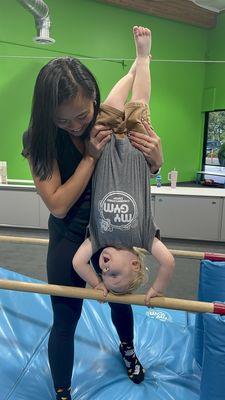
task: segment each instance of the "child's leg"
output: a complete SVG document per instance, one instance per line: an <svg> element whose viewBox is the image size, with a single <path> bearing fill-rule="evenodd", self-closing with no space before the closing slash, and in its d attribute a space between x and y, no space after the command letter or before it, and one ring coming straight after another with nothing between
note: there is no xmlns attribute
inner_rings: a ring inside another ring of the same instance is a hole
<svg viewBox="0 0 225 400"><path fill-rule="evenodd" d="M132 87L135 75L136 60L131 67L128 73L117 82L110 92L107 98L101 105L97 119L97 123L101 125L107 126L112 129L115 134L117 134L117 137L123 137L126 130L124 118L124 106L129 93Z"/></svg>
<svg viewBox="0 0 225 400"><path fill-rule="evenodd" d="M149 102L150 92L150 80L149 59L149 55L151 44L151 32L146 28L134 27L134 36L136 47L136 51L137 57L131 68L127 74L117 82L102 105L97 119L97 123L109 126L115 133L125 133L127 128L136 128L136 124L132 123L138 121L138 128L137 130L145 133L144 127L142 126L141 119L142 118L149 122L149 110L139 110L135 113L133 112L137 105L128 106L128 110L125 113L125 119L129 120L128 124L125 122L123 113L125 108L125 102L132 87L132 97L131 102L139 102L140 106L144 105ZM138 63L138 77L136 77L136 69Z"/></svg>
<svg viewBox="0 0 225 400"><path fill-rule="evenodd" d="M141 27L134 27L133 29L136 48L136 72L133 85L131 101L125 105L125 124L128 131L135 131L141 133L146 134L146 131L142 123L145 120L149 125L150 123L149 103L151 91L150 71L149 64L150 60L151 38L151 33L149 29Z"/></svg>
<svg viewBox="0 0 225 400"><path fill-rule="evenodd" d="M139 101L144 103L149 103L150 97L150 79L149 58L151 47L151 33L149 29L135 26L133 29L134 37L136 48L136 59L132 66L127 74L118 81L112 89L103 104L105 104L118 109L124 112L124 105L127 99L129 92L132 87L132 95L131 102Z"/></svg>
<svg viewBox="0 0 225 400"><path fill-rule="evenodd" d="M126 101L133 84L135 76L136 64L136 59L135 61L132 65L128 73L119 80L114 86L107 97L103 104L106 105L113 107L121 111L124 111L124 105Z"/></svg>
<svg viewBox="0 0 225 400"><path fill-rule="evenodd" d="M149 65L150 61L151 39L151 32L148 28L140 27L135 26L133 29L134 37L136 48L136 72L133 84L131 102L143 102L144 104L149 103L150 99L151 90L150 69Z"/></svg>

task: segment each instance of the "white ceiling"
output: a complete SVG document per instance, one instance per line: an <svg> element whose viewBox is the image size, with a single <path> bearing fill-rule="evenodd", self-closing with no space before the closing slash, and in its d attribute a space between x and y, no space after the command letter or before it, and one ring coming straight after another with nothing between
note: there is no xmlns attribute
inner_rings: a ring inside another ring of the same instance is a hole
<svg viewBox="0 0 225 400"><path fill-rule="evenodd" d="M225 0L188 0L191 1L197 5L201 7L215 12L219 12L223 10L225 10Z"/></svg>

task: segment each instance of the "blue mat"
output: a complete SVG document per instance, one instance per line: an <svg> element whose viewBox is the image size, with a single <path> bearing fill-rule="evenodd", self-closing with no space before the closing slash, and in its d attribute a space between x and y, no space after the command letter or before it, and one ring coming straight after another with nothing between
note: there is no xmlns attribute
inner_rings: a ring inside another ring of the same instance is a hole
<svg viewBox="0 0 225 400"><path fill-rule="evenodd" d="M144 399L161 400L199 400L200 382L200 371L194 360L193 354L194 350L193 337L195 315L184 312L134 306L135 332L135 343L138 356L146 370L146 376L144 382L139 385L135 385L128 379L125 368L118 350L118 339L115 329L112 324L108 305L85 300L82 315L77 328L75 343L75 367L73 377L73 388L72 398L78 400L104 400L108 397L112 400L140 400ZM0 364L1 400L54 400L54 392L47 357L47 344L52 315L49 296L44 295L0 290ZM0 267L0 278L30 282L34 280Z"/></svg>

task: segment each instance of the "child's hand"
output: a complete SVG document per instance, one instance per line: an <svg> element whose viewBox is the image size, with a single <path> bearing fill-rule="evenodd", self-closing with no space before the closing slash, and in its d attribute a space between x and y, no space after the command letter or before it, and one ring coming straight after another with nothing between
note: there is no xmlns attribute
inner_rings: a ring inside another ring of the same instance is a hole
<svg viewBox="0 0 225 400"><path fill-rule="evenodd" d="M162 293L157 291L157 290L152 287L151 287L146 294L145 299L145 303L147 307L148 305L149 307L151 298L158 297L162 297L163 295Z"/></svg>
<svg viewBox="0 0 225 400"><path fill-rule="evenodd" d="M102 290L103 292L103 296L106 297L108 293L108 291L103 282L101 282L96 286L93 288L97 290Z"/></svg>

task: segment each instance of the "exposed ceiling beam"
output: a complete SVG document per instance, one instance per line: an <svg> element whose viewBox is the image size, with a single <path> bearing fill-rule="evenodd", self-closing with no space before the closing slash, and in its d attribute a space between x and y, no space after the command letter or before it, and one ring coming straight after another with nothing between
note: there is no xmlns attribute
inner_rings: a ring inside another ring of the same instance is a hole
<svg viewBox="0 0 225 400"><path fill-rule="evenodd" d="M216 26L217 18L217 13L200 7L188 0L96 0L99 2L116 6L131 10L134 10L143 13L155 16L186 23L190 24L204 28L212 28Z"/></svg>

